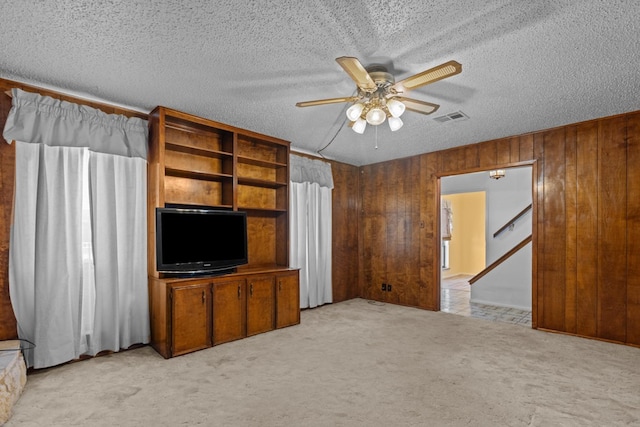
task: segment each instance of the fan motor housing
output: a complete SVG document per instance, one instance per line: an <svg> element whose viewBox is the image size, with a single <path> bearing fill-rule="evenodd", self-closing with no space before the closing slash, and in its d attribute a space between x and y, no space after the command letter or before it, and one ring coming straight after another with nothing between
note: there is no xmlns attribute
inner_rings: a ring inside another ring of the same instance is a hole
<svg viewBox="0 0 640 427"><path fill-rule="evenodd" d="M395 83L395 79L393 75L387 71L386 66L374 64L365 68L377 86L384 86L391 85Z"/></svg>

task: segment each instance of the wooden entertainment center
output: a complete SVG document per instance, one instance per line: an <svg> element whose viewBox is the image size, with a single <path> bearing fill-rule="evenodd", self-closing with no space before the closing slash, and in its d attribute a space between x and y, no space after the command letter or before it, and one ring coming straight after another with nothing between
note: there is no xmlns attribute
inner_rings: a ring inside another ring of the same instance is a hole
<svg viewBox="0 0 640 427"><path fill-rule="evenodd" d="M234 127L163 107L157 107L149 115L150 136L148 174L148 259L151 329L151 344L165 359L300 322L298 270L289 269L289 213L289 142ZM218 276L183 278L170 277L156 270L155 221L156 207L200 207L247 212L248 265L237 268L235 272Z"/></svg>

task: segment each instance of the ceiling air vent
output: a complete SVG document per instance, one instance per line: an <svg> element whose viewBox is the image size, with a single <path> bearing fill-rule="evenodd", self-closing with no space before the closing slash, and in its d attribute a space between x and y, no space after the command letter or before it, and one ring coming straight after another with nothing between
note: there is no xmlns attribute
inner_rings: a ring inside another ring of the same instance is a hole
<svg viewBox="0 0 640 427"><path fill-rule="evenodd" d="M452 121L460 121L470 119L467 115L460 111L455 112L451 113L445 115L434 118L433 120L438 122L440 123L444 123Z"/></svg>

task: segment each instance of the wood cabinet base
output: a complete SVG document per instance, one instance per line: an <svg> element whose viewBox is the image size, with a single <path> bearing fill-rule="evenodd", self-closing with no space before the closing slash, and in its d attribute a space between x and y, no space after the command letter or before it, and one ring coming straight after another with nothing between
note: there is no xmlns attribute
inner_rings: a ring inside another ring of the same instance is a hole
<svg viewBox="0 0 640 427"><path fill-rule="evenodd" d="M299 270L280 268L254 270L214 277L185 278L162 278L150 277L149 282L151 325L151 344L165 359L249 336L300 323L299 292Z"/></svg>

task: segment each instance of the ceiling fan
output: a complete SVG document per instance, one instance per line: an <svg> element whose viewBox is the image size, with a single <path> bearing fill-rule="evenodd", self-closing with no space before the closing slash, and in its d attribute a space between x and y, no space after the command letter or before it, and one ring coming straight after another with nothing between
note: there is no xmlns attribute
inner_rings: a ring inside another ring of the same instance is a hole
<svg viewBox="0 0 640 427"><path fill-rule="evenodd" d="M340 57L335 60L352 79L357 84L357 95L348 97L334 98L300 102L295 105L299 107L305 107L346 102L354 102L352 106L347 109L346 115L350 121L350 125L355 132L362 134L366 128L366 124L377 125L382 124L388 117L390 129L394 131L400 129L403 123L400 117L406 109L412 111L423 114L430 114L438 109L439 105L403 96L407 92L422 86L459 74L462 70L462 64L452 60L397 82L392 74L388 72L386 67L382 65L372 65L365 68L356 57Z"/></svg>

